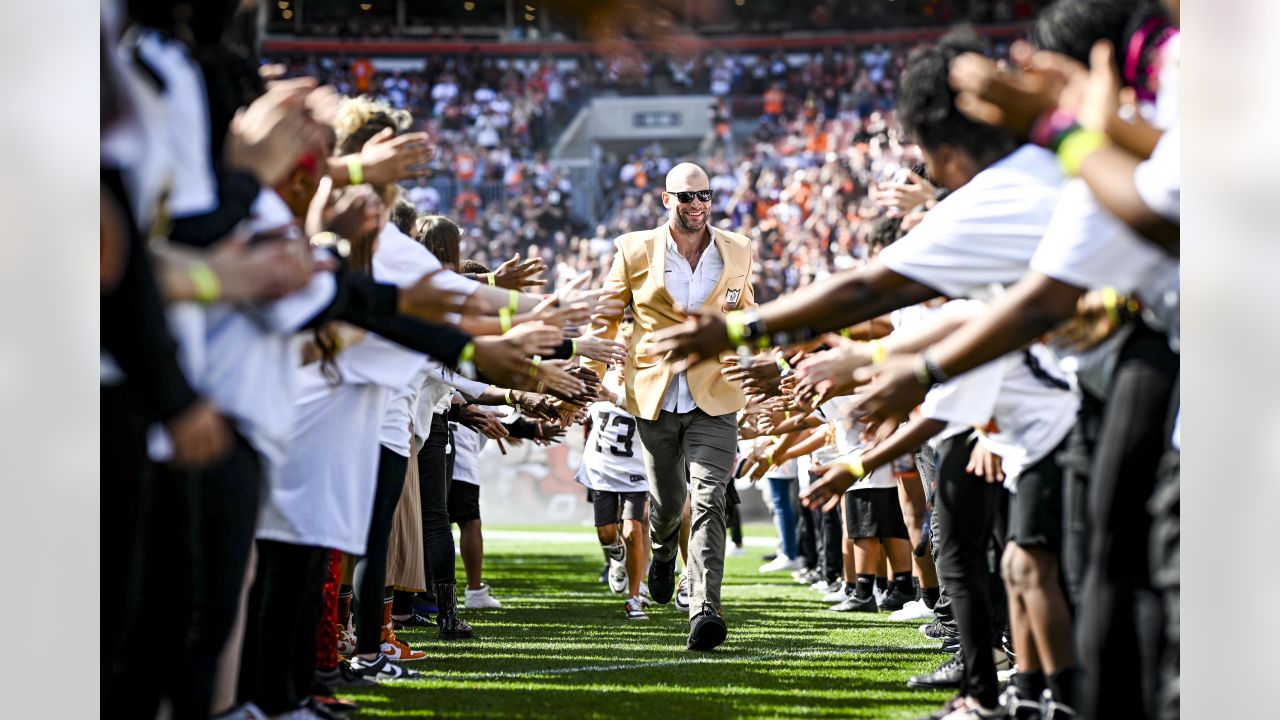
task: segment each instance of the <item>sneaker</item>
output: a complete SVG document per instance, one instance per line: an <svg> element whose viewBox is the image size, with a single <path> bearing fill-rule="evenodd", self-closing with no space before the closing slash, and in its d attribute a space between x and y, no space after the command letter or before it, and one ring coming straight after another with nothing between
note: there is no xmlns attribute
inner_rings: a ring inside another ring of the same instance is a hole
<svg viewBox="0 0 1280 720"><path fill-rule="evenodd" d="M836 581L828 582L820 580L810 585L810 588L818 592L824 596L828 594L843 590L844 585L842 581Z"/></svg>
<svg viewBox="0 0 1280 720"><path fill-rule="evenodd" d="M503 607L497 599L492 596L490 586L482 583L481 587L476 590L465 589L465 593L464 609L495 609Z"/></svg>
<svg viewBox="0 0 1280 720"><path fill-rule="evenodd" d="M878 606L884 605L884 601L888 594L888 590L881 590L878 586L873 586L872 595Z"/></svg>
<svg viewBox="0 0 1280 720"><path fill-rule="evenodd" d="M416 671L410 670L394 663L385 654L379 653L377 657L371 660L367 660L357 657L351 661L351 668L356 674L376 682L384 682L418 678L422 675Z"/></svg>
<svg viewBox="0 0 1280 720"><path fill-rule="evenodd" d="M791 572L792 578L799 584L808 585L820 579L817 570L802 566L801 568Z"/></svg>
<svg viewBox="0 0 1280 720"><path fill-rule="evenodd" d="M779 554L775 559L760 566L758 572L763 573L768 573L797 570L803 567L803 562L799 559L790 558L784 555Z"/></svg>
<svg viewBox="0 0 1280 720"><path fill-rule="evenodd" d="M909 602L914 602L909 596L901 592L896 588L891 588L889 592L885 594L883 598L878 600L878 605L881 610L896 611L900 610Z"/></svg>
<svg viewBox="0 0 1280 720"><path fill-rule="evenodd" d="M1009 718L1016 720L1041 720L1041 701L1024 698L1020 695L1016 687L1009 685L998 699L999 704Z"/></svg>
<svg viewBox="0 0 1280 720"><path fill-rule="evenodd" d="M980 706L973 707L963 707L955 710L948 714L943 716L943 720L980 720L1007 719L1008 716L1001 707L989 708L984 708Z"/></svg>
<svg viewBox="0 0 1280 720"><path fill-rule="evenodd" d="M652 592L651 598L659 604L665 604L671 601L672 596L675 590L676 582L675 572L677 560L674 556L668 560L664 560L654 557L649 567L648 584Z"/></svg>
<svg viewBox="0 0 1280 720"><path fill-rule="evenodd" d="M626 556L626 547L624 543L620 541L612 545L603 546L604 551L606 552L611 560L619 562L625 562Z"/></svg>
<svg viewBox="0 0 1280 720"><path fill-rule="evenodd" d="M642 581L640 585L640 596L646 600L650 598L650 594L648 586L646 582Z"/></svg>
<svg viewBox="0 0 1280 720"><path fill-rule="evenodd" d="M342 720L356 714L359 710L359 704L348 700L340 699L330 695L319 695L313 694L308 700L304 707L309 708L318 715L322 717Z"/></svg>
<svg viewBox="0 0 1280 720"><path fill-rule="evenodd" d="M927 637L934 639L942 639L952 637L958 637L958 630L951 627L935 619L934 621L920 626L919 631Z"/></svg>
<svg viewBox="0 0 1280 720"><path fill-rule="evenodd" d="M992 650L994 664L997 672L1014 669L1014 663L1011 657L1001 647L994 647Z"/></svg>
<svg viewBox="0 0 1280 720"><path fill-rule="evenodd" d="M394 631L384 628L380 650L388 659L398 662L408 662L424 660L428 655L423 651L414 649L396 637Z"/></svg>
<svg viewBox="0 0 1280 720"><path fill-rule="evenodd" d="M650 620L646 610L647 603L639 596L635 596L625 601L624 606L625 616L627 620Z"/></svg>
<svg viewBox="0 0 1280 720"><path fill-rule="evenodd" d="M916 689L938 689L961 688L964 672L962 655L957 653L932 672L910 677L907 682L908 687Z"/></svg>
<svg viewBox="0 0 1280 720"><path fill-rule="evenodd" d="M355 672L347 661L343 660L339 662L337 666L331 670L325 671L317 671L315 675L315 681L331 689L339 689L370 686L375 683L368 678Z"/></svg>
<svg viewBox="0 0 1280 720"><path fill-rule="evenodd" d="M745 549L740 545L731 545L728 548L726 552L726 557L740 557L745 555Z"/></svg>
<svg viewBox="0 0 1280 720"><path fill-rule="evenodd" d="M709 651L721 645L727 637L727 625L718 611L709 604L704 604L701 611L691 619L687 646L687 650Z"/></svg>
<svg viewBox="0 0 1280 720"><path fill-rule="evenodd" d="M626 591L629 581L628 573L624 562L617 560L610 560L611 568L608 577L608 585L613 593L620 594Z"/></svg>
<svg viewBox="0 0 1280 720"><path fill-rule="evenodd" d="M429 616L414 611L413 613L405 617L392 616L393 626L393 630L403 630L407 628L426 627L431 627L435 625L434 619Z"/></svg>
<svg viewBox="0 0 1280 720"><path fill-rule="evenodd" d="M608 582L610 566L610 562L606 560L603 567L598 580L602 584L607 584Z"/></svg>
<svg viewBox="0 0 1280 720"><path fill-rule="evenodd" d="M345 657L349 657L355 654L356 650L356 637L354 631L348 626L339 624L336 627L338 635L337 648L339 655Z"/></svg>
<svg viewBox="0 0 1280 720"><path fill-rule="evenodd" d="M675 606L678 611L683 612L688 612L690 605L690 583L688 575L682 575L677 590L675 597Z"/></svg>
<svg viewBox="0 0 1280 720"><path fill-rule="evenodd" d="M860 599L855 596L850 596L829 608L831 611L842 612L864 612L875 613L879 611L874 597Z"/></svg>
<svg viewBox="0 0 1280 720"><path fill-rule="evenodd" d="M892 621L909 621L932 620L936 617L934 613L922 600L912 600L890 614L888 619Z"/></svg>
<svg viewBox="0 0 1280 720"><path fill-rule="evenodd" d="M1055 701L1051 690L1045 689L1042 694L1040 705L1040 717L1044 720L1073 720L1079 716L1074 709L1061 702Z"/></svg>
<svg viewBox="0 0 1280 720"><path fill-rule="evenodd" d="M838 588L830 591L822 597L822 602L827 603L839 603L852 597L854 592L845 584L841 582Z"/></svg>

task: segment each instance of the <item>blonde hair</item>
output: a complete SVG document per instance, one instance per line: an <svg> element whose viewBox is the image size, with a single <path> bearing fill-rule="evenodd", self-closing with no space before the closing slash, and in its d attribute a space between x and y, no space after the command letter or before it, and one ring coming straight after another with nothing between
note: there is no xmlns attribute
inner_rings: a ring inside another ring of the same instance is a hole
<svg viewBox="0 0 1280 720"><path fill-rule="evenodd" d="M396 135L406 131L412 123L412 115L406 110L397 110L386 103L377 101L363 95L355 98L344 98L339 107L334 124L336 136L336 149L339 154L356 153L372 137L387 128L393 129Z"/></svg>

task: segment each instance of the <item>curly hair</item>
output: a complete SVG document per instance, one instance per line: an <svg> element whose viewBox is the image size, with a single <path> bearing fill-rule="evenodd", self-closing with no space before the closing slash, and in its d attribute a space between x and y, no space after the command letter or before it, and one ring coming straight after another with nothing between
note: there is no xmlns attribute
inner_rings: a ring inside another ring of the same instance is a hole
<svg viewBox="0 0 1280 720"><path fill-rule="evenodd" d="M919 48L911 53L902 73L897 114L904 131L930 153L944 146L951 146L967 154L980 164L988 164L1012 152L1019 144L1017 137L1008 130L972 120L961 113L955 106L956 93L951 87L948 79L950 63L955 57L968 52L983 54L985 46L971 28L963 27L949 33L933 45Z"/></svg>

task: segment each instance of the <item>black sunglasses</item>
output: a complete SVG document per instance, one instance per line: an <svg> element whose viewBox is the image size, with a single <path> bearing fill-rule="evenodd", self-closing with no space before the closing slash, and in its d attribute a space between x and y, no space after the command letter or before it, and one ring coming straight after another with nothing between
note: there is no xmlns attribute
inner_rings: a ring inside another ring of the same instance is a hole
<svg viewBox="0 0 1280 720"><path fill-rule="evenodd" d="M692 202L695 196L702 202L711 202L713 195L713 191L709 189L697 191L684 191L674 192L668 191L668 194L673 195L677 198L680 203L685 204Z"/></svg>

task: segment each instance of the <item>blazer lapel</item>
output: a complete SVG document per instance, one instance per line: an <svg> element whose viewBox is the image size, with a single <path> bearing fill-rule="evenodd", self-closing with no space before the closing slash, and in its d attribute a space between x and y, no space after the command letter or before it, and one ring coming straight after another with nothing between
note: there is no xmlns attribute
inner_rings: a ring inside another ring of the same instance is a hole
<svg viewBox="0 0 1280 720"><path fill-rule="evenodd" d="M649 244L650 252L650 263L651 271L655 276L656 284L673 308L677 305L676 300L667 288L665 274L666 276L667 233L664 231L665 225L657 228L653 233Z"/></svg>
<svg viewBox="0 0 1280 720"><path fill-rule="evenodd" d="M717 284L704 302L703 309L718 309L723 303L722 299L725 295L729 280L737 275L736 256L736 249L724 234L713 231L713 238L722 261L722 268L720 278Z"/></svg>

